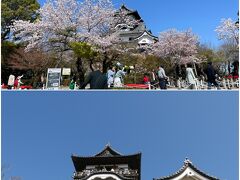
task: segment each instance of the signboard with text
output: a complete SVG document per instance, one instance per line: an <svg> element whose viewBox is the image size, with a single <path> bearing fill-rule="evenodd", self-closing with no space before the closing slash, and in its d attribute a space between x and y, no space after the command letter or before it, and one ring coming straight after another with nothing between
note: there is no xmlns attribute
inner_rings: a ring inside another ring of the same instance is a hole
<svg viewBox="0 0 240 180"><path fill-rule="evenodd" d="M62 75L65 76L70 76L71 74L71 68L63 68Z"/></svg>
<svg viewBox="0 0 240 180"><path fill-rule="evenodd" d="M61 73L61 68L50 68L48 69L47 78L47 89L58 89L60 87Z"/></svg>

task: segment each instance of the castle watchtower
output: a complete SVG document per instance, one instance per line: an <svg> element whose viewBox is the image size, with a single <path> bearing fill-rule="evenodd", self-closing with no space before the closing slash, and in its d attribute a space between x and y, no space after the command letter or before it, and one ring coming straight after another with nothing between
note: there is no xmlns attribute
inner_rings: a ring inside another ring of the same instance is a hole
<svg viewBox="0 0 240 180"><path fill-rule="evenodd" d="M115 16L118 20L114 26L119 35L119 39L121 43L128 43L139 46L144 46L150 44L152 44L158 41L158 38L152 34L153 33L149 30L147 28L144 21L141 17L138 11L129 9L124 5L122 5L118 11L117 11ZM121 16L124 14L123 18Z"/></svg>
<svg viewBox="0 0 240 180"><path fill-rule="evenodd" d="M74 180L110 180L140 180L141 178L141 153L139 153L131 155L123 155L113 149L108 145L101 151L101 152L95 155L90 157L72 156L72 160L75 167L75 172L73 176Z"/></svg>

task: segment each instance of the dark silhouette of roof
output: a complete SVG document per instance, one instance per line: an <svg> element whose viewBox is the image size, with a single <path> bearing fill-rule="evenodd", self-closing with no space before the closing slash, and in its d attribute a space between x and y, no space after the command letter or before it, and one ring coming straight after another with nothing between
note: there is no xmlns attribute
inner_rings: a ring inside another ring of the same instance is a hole
<svg viewBox="0 0 240 180"><path fill-rule="evenodd" d="M122 5L120 8L120 10L126 10L128 13L128 15L132 15L138 20L142 20L140 15L139 14L137 10L132 10L128 8L123 4Z"/></svg>

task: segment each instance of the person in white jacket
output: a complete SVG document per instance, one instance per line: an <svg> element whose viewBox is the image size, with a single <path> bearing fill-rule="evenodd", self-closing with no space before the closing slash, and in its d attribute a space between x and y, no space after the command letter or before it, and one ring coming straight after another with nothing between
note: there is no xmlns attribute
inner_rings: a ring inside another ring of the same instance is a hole
<svg viewBox="0 0 240 180"><path fill-rule="evenodd" d="M115 71L115 67L110 67L107 73L108 81L108 88L110 88L114 86L114 77L116 73Z"/></svg>
<svg viewBox="0 0 240 180"><path fill-rule="evenodd" d="M197 80L195 76L194 72L192 68L192 66L189 62L189 64L187 64L186 73L186 79L189 85L190 85L189 88L192 89L197 89L196 83L197 85Z"/></svg>
<svg viewBox="0 0 240 180"><path fill-rule="evenodd" d="M124 81L123 80L125 76L127 73L124 68L122 70L120 69L117 70L115 75L114 82L114 87L120 88L124 86Z"/></svg>
<svg viewBox="0 0 240 180"><path fill-rule="evenodd" d="M8 82L8 89L12 89L14 86L15 76L11 74L9 77Z"/></svg>

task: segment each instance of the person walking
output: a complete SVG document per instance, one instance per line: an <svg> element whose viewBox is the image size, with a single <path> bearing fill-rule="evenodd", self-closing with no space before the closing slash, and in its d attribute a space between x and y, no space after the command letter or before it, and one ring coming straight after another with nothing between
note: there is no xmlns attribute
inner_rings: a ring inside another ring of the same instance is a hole
<svg viewBox="0 0 240 180"><path fill-rule="evenodd" d="M211 89L212 84L213 85L219 89L219 85L216 81L216 72L213 67L212 64L212 62L209 62L207 67L205 71L205 72L207 76L208 85L208 89Z"/></svg>
<svg viewBox="0 0 240 180"><path fill-rule="evenodd" d="M155 72L157 71L153 69L151 73L150 74L150 82L152 86L156 89L157 78L156 79L157 76L156 75L157 73Z"/></svg>
<svg viewBox="0 0 240 180"><path fill-rule="evenodd" d="M196 78L193 71L192 66L190 63L188 65L187 63L186 74L186 79L189 85L189 88L192 89L197 89L196 80Z"/></svg>
<svg viewBox="0 0 240 180"><path fill-rule="evenodd" d="M95 68L96 70L90 73L89 74L82 85L81 84L80 89L86 89L84 88L88 85L86 84L90 84L90 89L107 89L108 87L107 80L107 76L101 72L101 64L99 63L97 63Z"/></svg>
<svg viewBox="0 0 240 180"><path fill-rule="evenodd" d="M111 67L110 68L107 73L108 83L108 88L110 88L114 86L114 77L116 73L115 71L115 67L113 66Z"/></svg>
<svg viewBox="0 0 240 180"><path fill-rule="evenodd" d="M121 69L119 68L118 67L117 72L114 79L114 87L120 88L123 87L124 83L124 77L127 73L125 68Z"/></svg>
<svg viewBox="0 0 240 180"><path fill-rule="evenodd" d="M163 66L160 65L158 72L158 76L159 80L160 89L165 89L166 91L167 88L166 81L168 77L166 76L165 71L163 67Z"/></svg>
<svg viewBox="0 0 240 180"><path fill-rule="evenodd" d="M14 87L15 77L14 75L10 74L8 81L8 85L7 83L8 87L8 89L12 89Z"/></svg>

